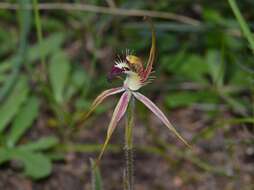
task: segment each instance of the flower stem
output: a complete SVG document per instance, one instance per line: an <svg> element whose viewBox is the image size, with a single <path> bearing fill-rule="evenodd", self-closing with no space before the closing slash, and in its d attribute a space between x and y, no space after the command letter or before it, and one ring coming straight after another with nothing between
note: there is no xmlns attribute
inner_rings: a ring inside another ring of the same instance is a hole
<svg viewBox="0 0 254 190"><path fill-rule="evenodd" d="M135 100L132 96L127 112L126 122L125 131L125 146L124 148L126 160L126 164L124 172L124 182L125 190L132 190L134 189L133 180L134 171L132 170L134 169L133 162L133 134L134 118Z"/></svg>

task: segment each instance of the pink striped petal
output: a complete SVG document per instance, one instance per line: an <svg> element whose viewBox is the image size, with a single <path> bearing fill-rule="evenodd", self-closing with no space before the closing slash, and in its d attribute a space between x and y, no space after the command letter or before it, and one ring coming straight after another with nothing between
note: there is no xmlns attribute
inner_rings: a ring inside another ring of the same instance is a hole
<svg viewBox="0 0 254 190"><path fill-rule="evenodd" d="M129 101L131 97L131 92L129 91L125 91L122 95L113 113L110 123L108 127L107 134L107 136L100 154L98 158L98 162L100 160L110 139L112 134L114 131L119 121L120 121L127 109Z"/></svg>
<svg viewBox="0 0 254 190"><path fill-rule="evenodd" d="M88 113L87 112L83 119L84 120L88 117L89 117L92 112L97 108L97 106L103 102L103 100L112 95L120 93L126 90L122 87L117 87L119 88L115 88L109 89L105 91L104 91L98 96L97 97L92 104L90 109Z"/></svg>
<svg viewBox="0 0 254 190"><path fill-rule="evenodd" d="M132 92L133 95L140 101L150 110L167 126L182 142L189 147L191 147L183 137L181 137L181 136L172 125L162 111L149 99L140 93L138 92Z"/></svg>

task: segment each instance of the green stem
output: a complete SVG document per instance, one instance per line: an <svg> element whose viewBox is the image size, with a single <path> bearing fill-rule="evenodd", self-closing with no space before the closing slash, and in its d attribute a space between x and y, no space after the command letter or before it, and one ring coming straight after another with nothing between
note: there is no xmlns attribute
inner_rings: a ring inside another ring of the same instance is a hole
<svg viewBox="0 0 254 190"><path fill-rule="evenodd" d="M124 173L124 189L129 190L133 190L134 188L133 181L133 173L134 175L133 168L134 168L133 163L133 134L134 118L135 100L136 99L132 98L129 105L127 112L126 122L125 131L125 145L124 149L126 158L126 166Z"/></svg>

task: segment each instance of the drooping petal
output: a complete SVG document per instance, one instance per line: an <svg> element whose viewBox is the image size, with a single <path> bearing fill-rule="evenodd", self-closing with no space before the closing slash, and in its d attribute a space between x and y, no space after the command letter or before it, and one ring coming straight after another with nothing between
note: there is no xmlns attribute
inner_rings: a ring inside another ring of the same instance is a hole
<svg viewBox="0 0 254 190"><path fill-rule="evenodd" d="M182 142L190 148L192 147L187 143L187 142L177 131L172 125L162 111L149 99L140 93L138 92L132 92L133 95L140 101L150 110L167 126Z"/></svg>
<svg viewBox="0 0 254 190"><path fill-rule="evenodd" d="M122 95L114 111L110 122L108 127L106 139L103 146L100 154L98 158L98 162L100 160L110 139L112 134L114 131L119 121L120 121L127 109L129 101L131 97L131 92L129 91L125 91Z"/></svg>
<svg viewBox="0 0 254 190"><path fill-rule="evenodd" d="M104 91L98 96L97 97L92 104L90 109L88 113L84 116L83 120L90 116L91 113L96 109L99 104L101 104L104 99L112 95L120 93L126 90L122 87L117 87L119 88L115 88L109 89Z"/></svg>
<svg viewBox="0 0 254 190"><path fill-rule="evenodd" d="M149 19L148 21L151 27L152 35L152 42L150 51L149 55L149 59L148 59L145 71L144 71L142 82L145 82L148 78L152 70L155 59L156 51L156 39L155 30L153 25L151 21Z"/></svg>

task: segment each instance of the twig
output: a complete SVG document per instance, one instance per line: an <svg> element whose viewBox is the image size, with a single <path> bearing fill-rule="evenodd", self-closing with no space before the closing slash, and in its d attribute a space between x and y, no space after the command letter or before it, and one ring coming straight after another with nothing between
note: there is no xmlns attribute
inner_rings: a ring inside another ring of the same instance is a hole
<svg viewBox="0 0 254 190"><path fill-rule="evenodd" d="M106 0L106 1L110 8L111 7L116 8L116 4L115 4L114 0Z"/></svg>
<svg viewBox="0 0 254 190"><path fill-rule="evenodd" d="M93 5L84 4L58 3L41 3L37 5L40 10L56 10L77 11L84 11L97 13L106 14L116 15L127 16L138 17L149 16L147 17L166 19L173 20L192 25L196 26L200 25L200 21L197 20L186 16L179 15L174 13L155 11L148 10L130 9L126 9L110 7L105 7ZM15 10L19 9L19 5L18 4L6 3L0 3L0 9L6 9ZM27 6L26 9L30 9L33 7L31 6Z"/></svg>

